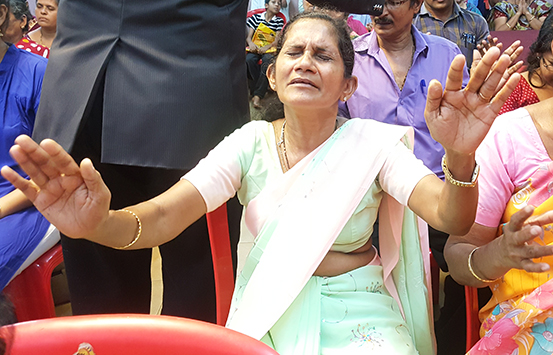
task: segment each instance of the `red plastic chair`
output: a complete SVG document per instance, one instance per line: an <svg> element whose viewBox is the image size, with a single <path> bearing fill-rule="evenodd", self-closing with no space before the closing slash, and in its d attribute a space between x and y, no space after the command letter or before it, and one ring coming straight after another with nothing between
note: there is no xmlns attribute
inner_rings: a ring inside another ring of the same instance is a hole
<svg viewBox="0 0 553 355"><path fill-rule="evenodd" d="M481 324L478 315L479 310L478 297L478 289L470 286L465 286L465 296L466 318L466 351L468 352L476 343L480 338L479 332Z"/></svg>
<svg viewBox="0 0 553 355"><path fill-rule="evenodd" d="M230 308L234 286L234 275L230 241L227 211L226 203L206 215L207 222L210 240L213 263L216 295L217 324L224 326L226 322Z"/></svg>
<svg viewBox="0 0 553 355"><path fill-rule="evenodd" d="M62 246L58 243L40 257L17 276L4 288L4 292L10 299L14 305L17 318L20 322L45 318L56 317L55 308L51 286L51 277L54 269L63 262Z"/></svg>
<svg viewBox="0 0 553 355"><path fill-rule="evenodd" d="M430 255L430 266L431 278L432 298L432 302L434 306L439 306L439 300L440 278L440 268L432 254L431 249L429 253Z"/></svg>
<svg viewBox="0 0 553 355"><path fill-rule="evenodd" d="M29 266L9 283L4 290L14 305L17 318L20 322L39 319L56 317L55 308L51 287L51 276L54 269L63 262L62 245L57 244L45 253ZM212 248L212 252L216 290L217 314L217 324L224 325L229 311L234 285L234 277L228 225L226 204L206 215Z"/></svg>
<svg viewBox="0 0 553 355"><path fill-rule="evenodd" d="M116 315L94 315L53 318L14 324L0 328L0 335L7 343L7 354L14 355L57 354L75 354L81 343L89 343L97 355L118 355L127 354L140 355L163 354L192 354L196 355L207 354L242 355L246 354L278 355L274 350L259 341L237 332L214 324L183 318L164 316L120 314Z"/></svg>

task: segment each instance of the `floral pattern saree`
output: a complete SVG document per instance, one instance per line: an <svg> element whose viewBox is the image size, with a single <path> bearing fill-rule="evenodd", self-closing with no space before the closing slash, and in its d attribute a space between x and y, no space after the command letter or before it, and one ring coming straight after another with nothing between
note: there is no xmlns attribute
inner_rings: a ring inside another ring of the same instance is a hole
<svg viewBox="0 0 553 355"><path fill-rule="evenodd" d="M541 273L528 273L522 270L512 269L500 279L490 286L493 295L489 302L480 312L480 317L482 324L480 332L481 338L468 353L472 355L481 354L507 354L530 355L553 354L553 273L549 272ZM535 214L540 214L553 208L553 163L548 163L540 166L536 171L522 186L518 187L508 203L503 218L503 222L508 222L513 214L528 204L536 206ZM538 237L532 242L542 245L550 245L553 241L553 225L546 225L544 229L543 239ZM545 262L553 266L553 256L548 256L535 261Z"/></svg>

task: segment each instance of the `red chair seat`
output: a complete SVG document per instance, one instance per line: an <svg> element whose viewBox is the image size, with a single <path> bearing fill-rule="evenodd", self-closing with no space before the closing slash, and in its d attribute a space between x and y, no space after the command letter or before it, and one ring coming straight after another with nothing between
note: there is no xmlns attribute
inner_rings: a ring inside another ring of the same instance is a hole
<svg viewBox="0 0 553 355"><path fill-rule="evenodd" d="M0 335L7 343L7 354L14 355L57 354L74 354L81 343L89 343L97 355L117 355L128 354L139 355L162 354L214 354L237 355L251 354L268 355L278 355L275 351L263 343L238 332L216 325L199 321L176 317L126 314L128 315L96 315L53 318L14 324L0 328Z"/></svg>

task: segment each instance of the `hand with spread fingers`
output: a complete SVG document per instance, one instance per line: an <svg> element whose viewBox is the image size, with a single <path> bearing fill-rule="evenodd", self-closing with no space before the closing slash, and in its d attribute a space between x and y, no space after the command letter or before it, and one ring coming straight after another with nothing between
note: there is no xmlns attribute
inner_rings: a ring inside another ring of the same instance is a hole
<svg viewBox="0 0 553 355"><path fill-rule="evenodd" d="M499 248L498 249L498 259L497 263L503 266L504 270L495 271L497 277L501 276L510 269L520 269L529 272L544 272L550 270L550 265L545 263L534 260L546 256L553 255L553 245L541 245L535 242L535 239L539 237L543 239L544 232L542 227L553 222L553 210L532 218L534 210L534 206L527 206L514 214L509 222L503 226L503 235L497 238Z"/></svg>
<svg viewBox="0 0 553 355"><path fill-rule="evenodd" d="M6 166L1 169L2 176L12 183L15 187L22 191L43 215L63 233L74 238L83 238L95 231L108 217L111 194L89 159L83 160L80 167L62 147L52 140L45 140L39 145L28 136L22 135L15 140L15 145L9 150L12 156L32 180L26 180L10 168Z"/></svg>
<svg viewBox="0 0 553 355"><path fill-rule="evenodd" d="M519 70L523 65L523 61L518 59L522 53L524 48L521 44L521 40L516 40L502 53L509 56L511 63L508 70L505 73L502 80L498 86L498 90L501 89L511 75ZM482 40L477 46L477 50L474 51L473 60L473 64L471 70L471 76L478 64L489 49L496 46L499 50L503 50L503 43L497 41L499 40L489 35L486 40Z"/></svg>
<svg viewBox="0 0 553 355"><path fill-rule="evenodd" d="M503 104L517 84L520 77L517 73L512 74L504 86L497 92L498 87L510 64L510 58L506 55L500 56L500 49L491 47L485 55L475 70L466 88L462 90L462 71L464 64L464 57L460 55L454 58L449 70L444 92L440 83L435 80L430 82L425 113L425 118L431 134L434 139L443 145L445 149L463 154L472 154L485 136Z"/></svg>

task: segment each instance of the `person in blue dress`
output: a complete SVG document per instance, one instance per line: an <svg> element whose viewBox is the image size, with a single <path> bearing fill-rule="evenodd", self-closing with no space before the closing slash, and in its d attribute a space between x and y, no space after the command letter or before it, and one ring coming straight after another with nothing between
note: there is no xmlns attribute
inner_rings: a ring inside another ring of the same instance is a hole
<svg viewBox="0 0 553 355"><path fill-rule="evenodd" d="M17 48L12 44L2 41L2 34L9 25L8 6L8 0L0 0L0 166L7 165L23 173L10 156L9 149L18 135L32 133L36 114L39 104L43 76L46 68L47 60L39 56ZM46 232L50 224L31 204L20 192L14 190L13 186L0 176L0 291L4 288L18 269L39 243Z"/></svg>

